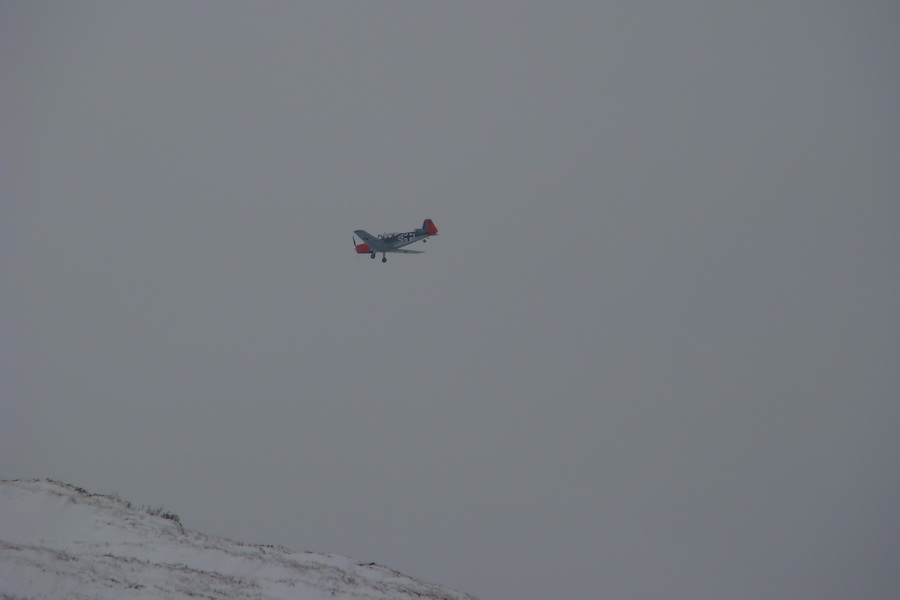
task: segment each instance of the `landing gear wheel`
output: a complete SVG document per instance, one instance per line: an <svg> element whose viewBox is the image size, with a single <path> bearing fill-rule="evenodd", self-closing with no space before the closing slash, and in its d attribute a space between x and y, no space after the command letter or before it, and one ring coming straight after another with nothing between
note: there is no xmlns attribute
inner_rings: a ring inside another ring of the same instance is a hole
<svg viewBox="0 0 900 600"><path fill-rule="evenodd" d="M375 259L376 255L375 253L371 253L370 257L373 259Z"/></svg>
<svg viewBox="0 0 900 600"><path fill-rule="evenodd" d="M386 257L383 257L382 260L383 263L386 263L387 260Z"/></svg>

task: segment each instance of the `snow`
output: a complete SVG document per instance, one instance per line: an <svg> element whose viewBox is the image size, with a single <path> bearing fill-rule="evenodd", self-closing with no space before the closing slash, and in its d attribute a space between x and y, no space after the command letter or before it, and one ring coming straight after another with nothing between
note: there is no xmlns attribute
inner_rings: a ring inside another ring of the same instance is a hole
<svg viewBox="0 0 900 600"><path fill-rule="evenodd" d="M471 596L437 585L424 583L377 564L361 564L345 556L292 551L281 547L246 544L187 530L174 515L153 515L115 496L99 495L55 480L25 481L0 481L0 598L30 600L66 598L72 600L176 600L184 598L279 600L378 600L414 598L421 600L474 600Z"/></svg>

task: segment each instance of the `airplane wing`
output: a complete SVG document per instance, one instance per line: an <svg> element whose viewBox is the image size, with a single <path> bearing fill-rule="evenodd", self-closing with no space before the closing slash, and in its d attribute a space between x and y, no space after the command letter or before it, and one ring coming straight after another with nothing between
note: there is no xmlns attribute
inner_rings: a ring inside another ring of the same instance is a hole
<svg viewBox="0 0 900 600"><path fill-rule="evenodd" d="M374 236L363 230L357 230L353 232L366 244L375 252L389 252L393 250L392 247L384 243L381 239L376 236Z"/></svg>

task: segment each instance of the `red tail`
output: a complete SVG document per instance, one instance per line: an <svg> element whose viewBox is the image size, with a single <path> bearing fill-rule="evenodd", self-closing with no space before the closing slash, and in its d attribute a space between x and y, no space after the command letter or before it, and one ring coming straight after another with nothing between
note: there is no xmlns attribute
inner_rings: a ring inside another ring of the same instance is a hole
<svg viewBox="0 0 900 600"><path fill-rule="evenodd" d="M426 219L423 224L423 229L425 229L429 236L438 234L438 230L434 223L431 219Z"/></svg>

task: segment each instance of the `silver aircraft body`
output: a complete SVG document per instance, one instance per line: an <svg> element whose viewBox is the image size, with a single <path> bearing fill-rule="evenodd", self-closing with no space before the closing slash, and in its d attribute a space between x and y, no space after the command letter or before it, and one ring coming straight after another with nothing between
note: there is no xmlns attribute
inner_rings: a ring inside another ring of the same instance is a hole
<svg viewBox="0 0 900 600"><path fill-rule="evenodd" d="M378 252L382 254L382 262L387 262L386 253L420 254L424 251L416 250L406 250L402 248L420 240L425 243L428 237L438 234L438 230L431 219L426 219L421 228L406 232L385 234L374 236L363 230L354 231L355 236L353 241L357 254L369 254L373 260ZM357 244L356 237L360 238L363 243Z"/></svg>

